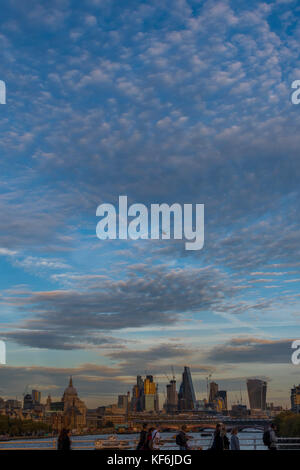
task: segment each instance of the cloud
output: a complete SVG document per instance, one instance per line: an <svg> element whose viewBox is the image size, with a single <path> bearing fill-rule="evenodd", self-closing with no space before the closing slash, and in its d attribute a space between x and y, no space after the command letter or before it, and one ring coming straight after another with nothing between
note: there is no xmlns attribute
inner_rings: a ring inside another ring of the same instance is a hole
<svg viewBox="0 0 300 470"><path fill-rule="evenodd" d="M6 248L0 248L0 255L5 256L14 256L18 253L16 251L10 250Z"/></svg>
<svg viewBox="0 0 300 470"><path fill-rule="evenodd" d="M28 295L12 296L2 299L7 304L18 305L20 311L34 314L16 326L20 329L29 331L23 333L19 331L9 333L10 337L21 344L37 347L57 347L65 337L68 349L71 342L75 348L80 338L85 337L88 344L90 337L92 345L93 333L131 328L136 328L155 325L164 326L171 325L184 319L184 315L193 312L205 311L209 308L217 308L221 305L226 292L233 292L230 285L222 273L214 269L176 269L170 270L161 266L155 267L144 265L132 266L127 278L119 281L101 277L91 277L93 287L82 291L69 289L28 293Z"/></svg>
<svg viewBox="0 0 300 470"><path fill-rule="evenodd" d="M249 337L242 337L240 338L234 338L230 341L222 345L214 347L207 355L207 359L210 361L222 363L250 363L273 364L290 364L292 351L291 349L292 339L271 340Z"/></svg>
<svg viewBox="0 0 300 470"><path fill-rule="evenodd" d="M3 337L7 340L30 347L53 350L63 350L86 349L94 349L108 348L112 346L120 348L122 346L122 342L118 339L113 338L106 335L94 333L84 334L79 334L72 336L72 333L64 333L50 329L48 331L42 330L22 330L4 333Z"/></svg>
<svg viewBox="0 0 300 470"><path fill-rule="evenodd" d="M200 354L196 349L189 347L180 343L176 345L172 344L164 343L157 346L153 346L146 350L134 349L126 349L118 351L113 351L106 354L112 360L117 360L119 365L125 373L135 375L138 373L142 374L146 371L151 374L157 375L163 375L163 377L170 375L171 364L173 364L174 372L179 375L187 363L193 362L192 369L195 374L211 372L214 368L212 365L201 365L195 361L195 357Z"/></svg>
<svg viewBox="0 0 300 470"><path fill-rule="evenodd" d="M19 260L15 260L15 264L25 269L30 269L34 268L43 269L68 269L69 267L68 265L60 261L61 260L53 259L39 258L31 256L28 256L24 258Z"/></svg>

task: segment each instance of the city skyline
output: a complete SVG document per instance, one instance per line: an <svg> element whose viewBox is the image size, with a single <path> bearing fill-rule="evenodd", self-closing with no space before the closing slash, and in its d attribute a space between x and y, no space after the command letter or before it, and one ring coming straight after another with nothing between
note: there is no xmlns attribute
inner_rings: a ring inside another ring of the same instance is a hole
<svg viewBox="0 0 300 470"><path fill-rule="evenodd" d="M36 0L21 2L10 0L3 5L0 26L1 81L6 83L6 104L0 104L0 340L6 341L7 365L0 365L0 396L21 395L27 386L58 397L64 388L65 376L73 375L88 405L111 402L120 393L127 393L138 375L153 374L164 389L173 364L177 381L186 363L191 367L197 399L206 396L206 377L211 374L221 390L227 390L230 404L244 390L249 376L268 382L268 401L289 407L289 389L299 381L300 367L291 363L292 341L298 338L300 314L299 291L300 286L299 147L300 107L291 103L291 84L300 77L298 42L300 9L296 0L245 3L231 0L154 0L129 0L125 4L117 0L55 0L42 4ZM204 247L197 251L184 250L184 240L98 240L96 208L105 202L116 206L120 195L128 196L128 204L140 203L149 209L152 204L205 204Z"/></svg>
<svg viewBox="0 0 300 470"><path fill-rule="evenodd" d="M181 375L181 380L177 380L172 365L172 379L168 378L169 382L160 382L158 376L146 375L144 380L140 374L135 377L136 385L131 383L127 390L122 392L118 391L114 394L109 394L109 398L103 399L99 398L97 403L93 402L92 408L110 405L119 401L130 400L130 409L135 412L164 410L171 412L197 409L202 407L204 403L210 406L215 402L216 410L218 406L214 399L221 399L223 402L223 410L230 410L231 406L240 405L246 405L248 409L258 409L265 410L267 405L271 404L277 406L282 406L282 408L290 409L291 405L291 398L289 394L292 389L288 390L286 396L286 403L284 407L281 403L275 403L268 399L267 392L267 382L253 377L245 379L245 384L240 383L239 391L225 390L220 390L219 385L226 383L222 380L217 383L211 380L211 376L206 377L202 385L206 387L206 390L202 389L197 393L191 373L190 367L184 365L184 370ZM55 401L59 398L62 392L58 392L57 396L50 392L42 395L41 386L36 386L39 390L33 389L31 395L29 392L29 385L25 386L22 399L18 394L14 395L15 399L23 401L27 396L30 403L41 403L50 397ZM254 398L254 391L261 383L265 388L264 397L263 401L264 405L258 404L261 392ZM154 401L147 405L144 394L154 394L158 397ZM13 399L13 396L0 396L1 399ZM174 408L174 392L176 396L176 405ZM153 382L153 391L151 391L151 384L148 382ZM70 384L74 376L70 375ZM141 389L143 396L139 393ZM90 401L85 399L87 403ZM171 403L171 407L167 406ZM249 386L249 383L254 384Z"/></svg>

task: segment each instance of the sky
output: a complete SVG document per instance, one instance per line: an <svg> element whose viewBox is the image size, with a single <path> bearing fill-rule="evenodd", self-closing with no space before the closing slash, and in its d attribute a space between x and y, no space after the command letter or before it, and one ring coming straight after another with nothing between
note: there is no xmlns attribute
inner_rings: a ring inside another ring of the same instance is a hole
<svg viewBox="0 0 300 470"><path fill-rule="evenodd" d="M300 7L297 1L181 0L47 0L9 0L1 6L0 31L0 79L6 82L7 104L0 107L0 336L7 344L7 364L0 366L0 397L22 397L23 391L38 388L43 395L60 398L71 374L79 394L90 408L115 402L118 394L131 390L137 374L152 374L158 382L162 406L165 387L173 365L179 383L184 364L190 366L198 400L206 396L206 378L210 373L221 389L227 389L231 405L241 398L247 403L246 378L257 377L268 381L267 401L289 407L290 387L300 382L300 366L291 364L291 341L299 338L300 254L299 186L300 106L291 104L291 83L300 78L299 42L300 38ZM96 207L102 203L117 204L119 195L127 195L129 203L205 204L205 241L202 251L186 251L182 240L99 240L96 236Z"/></svg>

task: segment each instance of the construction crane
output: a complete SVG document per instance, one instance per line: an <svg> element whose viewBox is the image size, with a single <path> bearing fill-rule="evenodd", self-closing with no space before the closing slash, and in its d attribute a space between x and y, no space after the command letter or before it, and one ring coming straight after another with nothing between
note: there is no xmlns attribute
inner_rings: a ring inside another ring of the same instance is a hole
<svg viewBox="0 0 300 470"><path fill-rule="evenodd" d="M170 380L169 376L165 373L164 374L167 379L169 383L170 381Z"/></svg>

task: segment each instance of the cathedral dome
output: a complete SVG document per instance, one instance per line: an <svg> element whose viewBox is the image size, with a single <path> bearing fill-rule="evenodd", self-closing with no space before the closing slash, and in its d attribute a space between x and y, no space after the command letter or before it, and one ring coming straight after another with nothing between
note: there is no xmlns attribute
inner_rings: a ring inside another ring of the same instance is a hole
<svg viewBox="0 0 300 470"><path fill-rule="evenodd" d="M76 395L77 397L77 391L75 387L73 386L72 377L71 375L68 387L65 389L64 393L64 397L73 395L72 396Z"/></svg>

